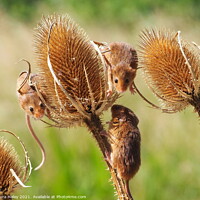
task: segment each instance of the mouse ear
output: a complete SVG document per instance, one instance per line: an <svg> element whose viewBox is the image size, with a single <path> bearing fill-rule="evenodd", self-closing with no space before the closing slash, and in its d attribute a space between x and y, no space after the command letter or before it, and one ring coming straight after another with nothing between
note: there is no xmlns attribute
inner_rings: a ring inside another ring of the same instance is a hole
<svg viewBox="0 0 200 200"><path fill-rule="evenodd" d="M135 69L137 69L138 65L138 58L136 50L133 48L131 48L132 57L130 66Z"/></svg>

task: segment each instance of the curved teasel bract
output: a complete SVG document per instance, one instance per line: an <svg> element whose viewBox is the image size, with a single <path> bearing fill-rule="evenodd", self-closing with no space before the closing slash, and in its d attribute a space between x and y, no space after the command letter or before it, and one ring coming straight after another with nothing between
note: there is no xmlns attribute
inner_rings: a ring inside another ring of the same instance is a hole
<svg viewBox="0 0 200 200"><path fill-rule="evenodd" d="M192 45L186 42L181 40L180 36L180 32L176 33L163 30L146 30L141 33L140 49L139 56L141 65L144 73L144 77L148 86L152 89L153 93L158 97L162 104L161 105L162 109L167 109L175 112L179 111L183 109L190 104L194 106L196 111L198 111L199 92L200 80L199 81L200 73L200 60L198 55Z"/></svg>
<svg viewBox="0 0 200 200"><path fill-rule="evenodd" d="M23 169L20 162L17 154L14 148L2 137L0 139L0 194L3 195L10 195L10 194L13 190L13 186L17 185L18 184L17 180L13 177L10 171L10 169L13 169L17 175L17 176L22 178L23 174L22 173Z"/></svg>
<svg viewBox="0 0 200 200"><path fill-rule="evenodd" d="M32 169L30 160L29 159L28 153L25 146L18 136L13 133L13 132L5 130L0 130L0 132L2 132L10 134L16 138L20 144L23 149L25 156L25 164L23 167L19 159L19 157L14 147L10 144L8 142L4 137L0 137L0 196L2 196L7 199L12 199L11 195L14 191L16 189L20 187L31 187L29 186L24 185L28 180L31 174Z"/></svg>
<svg viewBox="0 0 200 200"><path fill-rule="evenodd" d="M111 97L107 97L106 93L107 89L106 74L106 69L102 62L101 58L86 34L77 24L75 24L69 16L51 15L53 16L44 17L38 25L35 34L35 51L40 80L37 84L39 91L43 91L45 103L49 109L48 117L55 122L56 125L60 127L66 127L77 124L81 124L84 118L90 117L90 112L99 115L106 109L111 106L118 96L114 93Z"/></svg>

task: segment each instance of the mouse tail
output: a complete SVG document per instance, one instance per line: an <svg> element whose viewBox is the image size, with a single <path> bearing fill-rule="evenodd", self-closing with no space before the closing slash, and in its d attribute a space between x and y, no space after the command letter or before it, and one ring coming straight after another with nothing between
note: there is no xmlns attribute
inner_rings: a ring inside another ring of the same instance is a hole
<svg viewBox="0 0 200 200"><path fill-rule="evenodd" d="M36 141L40 148L42 155L42 159L41 163L33 170L37 170L41 168L44 163L46 159L46 153L44 148L42 144L39 139L35 133L35 132L32 127L30 119L30 116L28 115L26 115L26 122L29 130L31 134Z"/></svg>

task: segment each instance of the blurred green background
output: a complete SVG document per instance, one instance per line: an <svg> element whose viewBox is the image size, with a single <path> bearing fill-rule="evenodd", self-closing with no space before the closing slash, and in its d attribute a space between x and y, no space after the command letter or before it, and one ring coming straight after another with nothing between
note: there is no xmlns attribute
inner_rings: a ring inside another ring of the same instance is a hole
<svg viewBox="0 0 200 200"><path fill-rule="evenodd" d="M62 14L68 13L87 33L92 40L109 42L114 41L127 41L137 49L139 44L139 34L143 29L153 27L170 29L176 31L181 29L183 38L189 41L195 41L200 45L200 0L153 0L103 0L99 1L89 0L14 0L0 0L0 107L0 129L7 129L15 132L26 143L33 166L37 166L41 158L40 152L37 145L33 140L26 127L23 111L19 107L16 96L15 87L18 74L27 67L25 63L17 61L23 58L29 60L34 69L35 65L33 49L33 31L43 15L55 13ZM191 107L180 113L174 114L164 114L160 111L151 108L137 95L132 95L127 92L116 102L125 105L134 110L140 120L139 126L142 137L142 165L137 175L131 181L131 191L136 200L167 200L171 199L182 200L200 200L200 146L199 119ZM45 147L47 154L46 164L38 171L33 171L28 184L33 187L18 190L15 195L37 195L83 195L92 200L98 200L102 199L109 200L116 199L113 194L113 187L109 181L110 176L103 161L102 156L92 136L85 127L65 129L47 128L42 122L33 120L34 127ZM153 102L158 103L146 86L139 70L136 81L141 92ZM22 153L19 146L12 137L5 135L16 148L23 159ZM104 121L108 121L110 117L109 111L102 116Z"/></svg>

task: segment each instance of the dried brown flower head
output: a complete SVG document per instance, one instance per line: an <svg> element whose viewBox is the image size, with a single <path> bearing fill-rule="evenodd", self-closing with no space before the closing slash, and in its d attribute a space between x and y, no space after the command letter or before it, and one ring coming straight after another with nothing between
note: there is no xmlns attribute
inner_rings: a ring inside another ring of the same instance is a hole
<svg viewBox="0 0 200 200"><path fill-rule="evenodd" d="M162 104L161 107L166 110L176 112L186 108L190 104L194 106L196 111L200 114L200 106L199 102L200 98L200 81L199 77L200 73L200 61L199 56L192 45L186 42L181 40L180 35L180 31L176 33L168 31L144 30L141 35L140 52L140 63L142 66L145 78L148 85L152 90L155 95L160 99Z"/></svg>
<svg viewBox="0 0 200 200"><path fill-rule="evenodd" d="M25 167L23 167L20 161L17 153L12 145L8 143L6 139L3 138L5 137L0 137L0 199L11 199L11 193L13 193L15 189L21 186L24 187L28 187L30 186L25 186L24 184L28 179L31 173L31 166L26 149L24 145L20 139L13 133L9 131L5 130L0 130L0 132L5 132L10 134L14 136L20 143L24 151L25 155ZM28 174L28 169L30 166L30 170Z"/></svg>
<svg viewBox="0 0 200 200"><path fill-rule="evenodd" d="M22 178L22 172L23 170L17 154L14 148L2 137L0 139L0 194L4 196L9 195L13 192L14 187L19 184L18 183L17 180L14 178L10 170L11 169L13 169L17 176Z"/></svg>
<svg viewBox="0 0 200 200"><path fill-rule="evenodd" d="M40 77L40 81L36 84L44 97L45 103L49 111L48 117L54 121L58 127L67 127L76 124L81 124L84 118L88 118L92 112L99 115L113 103L117 97L115 93L111 97L107 97L106 93L107 89L106 71L100 51L96 48L94 43L90 41L85 32L76 24L72 20L69 16L51 15L53 16L44 17L38 25L35 35L35 51L37 59L38 73Z"/></svg>

